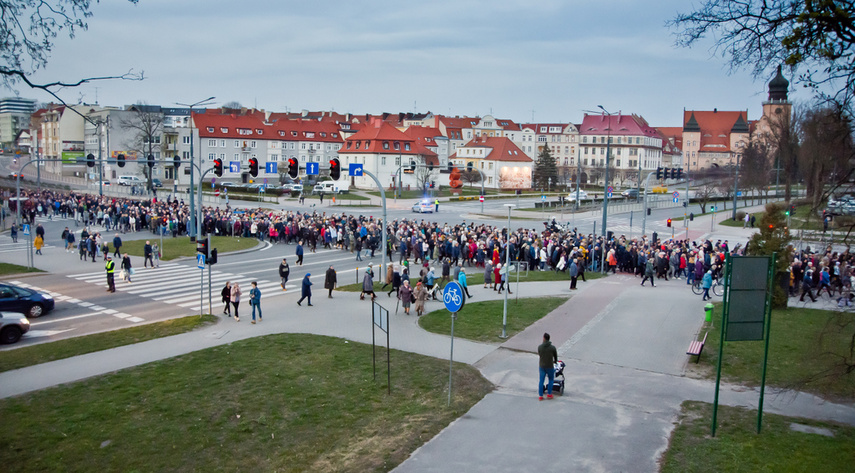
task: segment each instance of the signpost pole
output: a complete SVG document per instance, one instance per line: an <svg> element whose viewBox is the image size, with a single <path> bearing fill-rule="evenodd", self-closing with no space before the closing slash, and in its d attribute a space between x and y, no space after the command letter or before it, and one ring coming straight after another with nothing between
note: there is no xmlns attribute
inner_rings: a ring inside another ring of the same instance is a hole
<svg viewBox="0 0 855 473"><path fill-rule="evenodd" d="M768 356L771 318L771 300L775 284L774 277L776 269L777 253L773 253L771 260L771 264L768 273L768 282L765 321L765 332L764 336L765 342L759 401L758 408L757 429L757 433L761 434L764 398Z"/></svg>
<svg viewBox="0 0 855 473"><path fill-rule="evenodd" d="M462 286L457 281L451 281L446 284L442 291L442 300L446 309L451 313L451 346L449 366L448 406L450 406L451 400L453 365L453 352L454 330L454 325L457 314L465 304L465 294Z"/></svg>
<svg viewBox="0 0 855 473"><path fill-rule="evenodd" d="M510 286L509 259L510 253L511 224L510 223L511 209L515 206L512 204L504 204L508 210L508 221L506 241L505 251L506 255L505 265L503 269L504 270L505 284L504 290L505 289L503 309L503 318L502 333L500 338L505 339L507 338L507 334L506 330L507 324L507 305L508 293ZM500 277L502 276L500 272Z"/></svg>
<svg viewBox="0 0 855 473"><path fill-rule="evenodd" d="M451 316L451 347L449 365L449 380L448 399L447 406L450 406L452 393L452 385L453 363L453 353L454 331L454 325L457 314L456 312L453 312Z"/></svg>

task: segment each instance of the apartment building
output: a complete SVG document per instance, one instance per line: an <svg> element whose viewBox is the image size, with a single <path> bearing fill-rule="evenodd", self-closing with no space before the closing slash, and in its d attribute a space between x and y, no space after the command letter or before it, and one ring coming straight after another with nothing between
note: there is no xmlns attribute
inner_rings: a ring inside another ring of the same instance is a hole
<svg viewBox="0 0 855 473"><path fill-rule="evenodd" d="M593 115L586 114L579 129L580 136L581 184L604 184L606 165L606 154L609 149L609 181L617 188L636 186L639 178L645 176L644 171L654 170L662 164L663 146L664 138L659 132L638 115L617 113L612 115L601 114Z"/></svg>
<svg viewBox="0 0 855 473"><path fill-rule="evenodd" d="M482 172L485 178L484 187L495 189L527 189L531 187L531 178L534 167L534 160L519 148L509 137L491 136L482 135L473 138L449 157L449 162L458 168L462 172L468 170L476 169Z"/></svg>

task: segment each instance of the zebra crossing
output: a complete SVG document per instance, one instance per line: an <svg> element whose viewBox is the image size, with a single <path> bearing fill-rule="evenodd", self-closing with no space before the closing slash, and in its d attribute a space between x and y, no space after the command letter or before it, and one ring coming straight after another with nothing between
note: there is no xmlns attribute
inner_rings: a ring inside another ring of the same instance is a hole
<svg viewBox="0 0 855 473"><path fill-rule="evenodd" d="M200 271L197 267L186 266L175 263L165 263L156 268L135 268L135 274L131 276L132 283L124 282L116 271L116 287L117 291L135 295L193 310L200 310L200 285L203 291L207 291L208 280L207 269L203 283L200 277ZM243 301L248 301L251 281L256 281L262 293L262 299L272 297L281 293L280 281L261 280L235 273L211 270L212 298L218 303L220 291L227 281L240 284ZM84 282L103 286L105 282L105 271L69 275L68 277ZM292 290L296 285L289 284L285 287ZM207 301L207 295L203 298Z"/></svg>
<svg viewBox="0 0 855 473"><path fill-rule="evenodd" d="M18 238L18 242L13 242L9 241L4 243L0 243L0 254L5 253L21 252L29 249L29 243L26 236L19 232ZM52 248L56 246L45 243L42 248L42 249Z"/></svg>

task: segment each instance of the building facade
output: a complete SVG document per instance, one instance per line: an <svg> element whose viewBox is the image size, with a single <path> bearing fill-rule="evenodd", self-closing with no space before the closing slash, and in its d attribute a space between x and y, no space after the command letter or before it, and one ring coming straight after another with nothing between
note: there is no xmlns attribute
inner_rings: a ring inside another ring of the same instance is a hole
<svg viewBox="0 0 855 473"><path fill-rule="evenodd" d="M474 138L464 145L458 148L456 152L449 157L449 162L462 172L475 169L483 173L484 188L511 190L509 189L531 189L534 160L524 152L508 137L487 136L481 135Z"/></svg>
<svg viewBox="0 0 855 473"><path fill-rule="evenodd" d="M662 165L664 137L637 114L618 114L585 115L579 129L580 139L580 153L577 168L581 178L581 184L604 184L607 161L607 148L609 153L609 182L617 189L637 186L639 177L643 179L650 170L654 170Z"/></svg>

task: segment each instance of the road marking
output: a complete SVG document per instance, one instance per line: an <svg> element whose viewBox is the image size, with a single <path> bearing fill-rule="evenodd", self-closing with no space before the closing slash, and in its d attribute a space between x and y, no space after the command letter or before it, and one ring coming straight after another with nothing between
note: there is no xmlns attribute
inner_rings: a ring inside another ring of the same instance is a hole
<svg viewBox="0 0 855 473"><path fill-rule="evenodd" d="M86 314L79 315L66 317L62 318L47 320L36 322L31 322L31 326L36 326L64 321L77 319L89 317L101 314L103 312L99 311L98 312L94 312Z"/></svg>

